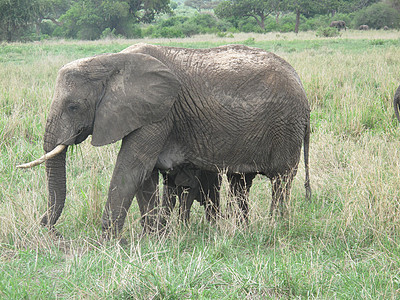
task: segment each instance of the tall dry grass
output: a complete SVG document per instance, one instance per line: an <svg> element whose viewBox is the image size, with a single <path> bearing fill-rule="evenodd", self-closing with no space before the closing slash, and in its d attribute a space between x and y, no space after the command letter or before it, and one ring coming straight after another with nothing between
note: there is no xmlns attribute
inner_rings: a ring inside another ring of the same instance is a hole
<svg viewBox="0 0 400 300"><path fill-rule="evenodd" d="M271 196L269 181L260 176L255 179L250 195L250 220L247 226L240 225L234 218L221 218L214 227L205 221L203 208L195 203L192 210L191 224L187 227L179 223L175 214L167 236L142 237L137 204L133 203L125 225L125 236L130 243L124 247L114 244L99 246L96 242L101 234L100 221L119 144L94 149L87 141L69 151L67 165L67 202L57 228L65 237L60 241L37 224L45 210L47 196L44 167L26 171L16 170L15 165L41 155L44 126L53 92L57 70L64 64L89 52L102 53L111 47L120 48L137 41L77 42L45 43L31 46L35 55L24 55L26 45L8 45L11 49L0 62L0 261L9 270L0 269L5 281L14 282L3 274L21 274L17 262L35 266L30 274L35 280L29 282L47 282L46 271L55 279L56 291L50 290L47 295L77 298L106 298L112 295L137 298L200 297L226 297L273 298L297 296L327 297L341 295L346 298L362 292L366 298L397 298L399 285L398 258L400 223L400 152L400 137L398 125L393 115L392 98L399 81L400 53L396 44L397 32L363 32L347 31L338 39L315 40L313 33L292 34L238 35L234 38L198 40L174 40L172 44L205 43L229 43L242 40L267 49L272 48L293 65L301 77L312 108L311 121L312 127L310 161L313 196L311 202L305 201L304 165L301 161L294 183L287 218L271 218L268 213ZM231 198L224 180L221 198L223 215ZM366 39L363 49L354 48L352 41ZM22 292L12 296L23 295L24 281L15 275ZM0 296L6 296L4 284L0 289ZM48 267L41 267L40 260L48 261ZM164 40L152 40L158 43L168 43ZM37 297L43 296L38 288Z"/></svg>

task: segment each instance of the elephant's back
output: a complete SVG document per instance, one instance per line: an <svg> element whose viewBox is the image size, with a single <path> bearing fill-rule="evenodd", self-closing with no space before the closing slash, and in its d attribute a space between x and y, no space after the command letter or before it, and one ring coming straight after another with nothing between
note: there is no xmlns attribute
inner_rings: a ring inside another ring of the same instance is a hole
<svg viewBox="0 0 400 300"><path fill-rule="evenodd" d="M295 166L298 162L299 154L309 119L309 107L306 95L298 75L289 63L273 53L240 45L229 45L210 49L191 49L151 46L146 51L169 67L182 83L182 88L179 99L174 105L173 111L174 115L175 136L186 154L189 161L203 168L214 166L218 169L230 168L232 172L250 172L256 170L270 176L286 168Z"/></svg>

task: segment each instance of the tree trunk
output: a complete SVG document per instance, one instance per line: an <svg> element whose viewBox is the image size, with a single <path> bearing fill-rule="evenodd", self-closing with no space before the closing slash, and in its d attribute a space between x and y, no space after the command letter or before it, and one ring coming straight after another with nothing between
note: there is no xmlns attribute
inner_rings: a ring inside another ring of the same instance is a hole
<svg viewBox="0 0 400 300"><path fill-rule="evenodd" d="M265 30L265 17L263 16L258 16L261 18L259 19L255 16L253 16L257 22L260 27L261 27L264 32Z"/></svg>
<svg viewBox="0 0 400 300"><path fill-rule="evenodd" d="M296 12L296 18L295 29L295 33L297 34L299 30L300 14L300 10L297 9Z"/></svg>
<svg viewBox="0 0 400 300"><path fill-rule="evenodd" d="M12 42L12 35L13 29L11 24L10 23L12 22L8 22L7 26L6 33L7 42Z"/></svg>
<svg viewBox="0 0 400 300"><path fill-rule="evenodd" d="M36 34L39 38L41 34L41 29L40 27L42 20L40 17L35 23Z"/></svg>

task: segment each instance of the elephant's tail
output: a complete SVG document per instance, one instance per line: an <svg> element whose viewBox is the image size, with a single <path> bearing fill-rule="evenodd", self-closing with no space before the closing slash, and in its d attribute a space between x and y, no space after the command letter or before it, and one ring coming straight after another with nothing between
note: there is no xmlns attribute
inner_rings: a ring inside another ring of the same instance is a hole
<svg viewBox="0 0 400 300"><path fill-rule="evenodd" d="M394 108L395 114L399 122L400 122L399 105L400 107L400 86L399 86L396 91L395 94L393 104L394 104Z"/></svg>
<svg viewBox="0 0 400 300"><path fill-rule="evenodd" d="M305 174L305 183L306 195L306 199L309 200L311 199L311 193L312 195L310 184L309 165L309 153L310 133L310 124L309 121L306 127L304 138L304 154Z"/></svg>

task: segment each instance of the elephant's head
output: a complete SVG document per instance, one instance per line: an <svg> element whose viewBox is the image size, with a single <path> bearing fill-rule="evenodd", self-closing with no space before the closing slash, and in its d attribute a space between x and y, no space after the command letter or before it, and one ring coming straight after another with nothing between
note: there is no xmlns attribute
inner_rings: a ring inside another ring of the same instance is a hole
<svg viewBox="0 0 400 300"><path fill-rule="evenodd" d="M92 145L99 146L115 142L135 130L152 123L160 121L166 116L176 99L180 84L169 68L158 60L146 54L134 53L119 53L115 54L106 54L79 60L66 65L59 71L56 83L55 92L47 120L44 137L44 149L47 154L38 160L19 167L31 167L46 160L46 167L49 195L49 203L48 212L41 221L46 225L54 225L60 215L64 205L66 193L65 164L65 156L68 145L77 144L83 141L92 133Z"/></svg>

